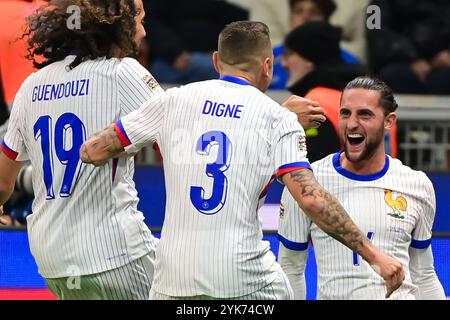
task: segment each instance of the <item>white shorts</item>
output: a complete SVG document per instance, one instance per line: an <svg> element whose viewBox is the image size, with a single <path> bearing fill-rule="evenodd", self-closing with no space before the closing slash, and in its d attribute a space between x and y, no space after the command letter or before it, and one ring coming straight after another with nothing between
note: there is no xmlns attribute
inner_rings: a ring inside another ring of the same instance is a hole
<svg viewBox="0 0 450 320"><path fill-rule="evenodd" d="M154 274L154 268L155 254L152 252L122 267L96 274L62 278L49 279L45 279L48 287L60 300L144 300L148 299Z"/></svg>
<svg viewBox="0 0 450 320"><path fill-rule="evenodd" d="M288 279L284 272L281 270L277 270L277 275L274 281L268 285L264 287L259 290L247 295L239 297L222 299L222 298L211 297L209 296L203 295L184 297L175 297L169 296L156 292L152 289L150 293L150 300L294 300L294 295Z"/></svg>

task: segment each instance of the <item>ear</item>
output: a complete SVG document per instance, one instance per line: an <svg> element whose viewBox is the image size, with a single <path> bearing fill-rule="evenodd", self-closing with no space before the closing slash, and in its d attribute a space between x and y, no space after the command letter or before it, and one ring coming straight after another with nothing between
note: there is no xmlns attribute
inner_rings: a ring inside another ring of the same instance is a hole
<svg viewBox="0 0 450 320"><path fill-rule="evenodd" d="M395 112L392 112L386 116L385 119L384 126L387 131L391 130L392 127L395 126L395 125L397 121L397 116Z"/></svg>
<svg viewBox="0 0 450 320"><path fill-rule="evenodd" d="M263 72L265 77L271 77L273 74L273 59L270 58L270 57L266 57L263 63Z"/></svg>
<svg viewBox="0 0 450 320"><path fill-rule="evenodd" d="M219 59L219 55L218 51L215 51L213 54L213 61L214 67L217 73L221 74L221 68Z"/></svg>

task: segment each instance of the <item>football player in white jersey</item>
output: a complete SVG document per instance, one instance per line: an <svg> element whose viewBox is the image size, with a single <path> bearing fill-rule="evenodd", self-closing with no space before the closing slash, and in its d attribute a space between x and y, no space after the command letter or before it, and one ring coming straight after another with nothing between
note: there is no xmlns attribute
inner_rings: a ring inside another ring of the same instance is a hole
<svg viewBox="0 0 450 320"><path fill-rule="evenodd" d="M413 170L385 154L383 135L396 121L395 111L397 107L392 91L385 83L378 79L367 77L354 78L343 91L339 119L340 135L344 145L343 152L336 153L312 164L318 182L341 202L353 220L376 246L386 253L401 261L405 269L405 280L402 285L390 298L395 299L445 299L444 291L434 269L431 245L432 227L435 214L435 193L431 182L423 172ZM385 291L382 279L353 251L339 244L323 232L297 205L293 198L286 189L283 194L279 230L280 247L279 260L293 287L296 299L305 299L306 293L304 274L308 251L308 241L313 245L318 267L318 299L385 299Z"/></svg>
<svg viewBox="0 0 450 320"><path fill-rule="evenodd" d="M99 166L123 151L134 152L144 145L157 141L160 146L164 161L167 195L166 214L160 242L156 254L155 277L151 297L157 299L291 299L292 291L267 242L262 241L262 231L257 212L259 203L273 174L284 182L302 207L315 222L337 239L359 253L378 269L387 282L389 294L401 284L404 276L400 262L381 253L352 222L337 201L317 184L306 157L305 135L295 116L262 93L267 89L272 77L273 58L268 28L262 23L245 21L230 24L219 35L219 51L214 54L214 63L221 76L219 80L204 81L172 89L144 104L141 108L90 138L80 149L82 161Z"/></svg>
<svg viewBox="0 0 450 320"><path fill-rule="evenodd" d="M60 299L148 299L153 276L154 254L157 242L144 222L143 214L137 210L138 199L133 180L134 166L133 158L114 158L102 169L83 165L79 157L79 149L86 137L128 113L163 90L148 72L134 59L140 42L146 34L142 24L145 14L141 0L80 1L58 0L41 9L30 20L30 48L34 56L44 55L44 61L40 60L39 71L33 74L24 82L15 99L8 130L2 145L0 160L0 206L9 198L14 186L14 182L21 167L21 161L29 159L34 169L32 178L35 195L32 214L27 219L30 247L41 274L45 279L50 290Z"/></svg>

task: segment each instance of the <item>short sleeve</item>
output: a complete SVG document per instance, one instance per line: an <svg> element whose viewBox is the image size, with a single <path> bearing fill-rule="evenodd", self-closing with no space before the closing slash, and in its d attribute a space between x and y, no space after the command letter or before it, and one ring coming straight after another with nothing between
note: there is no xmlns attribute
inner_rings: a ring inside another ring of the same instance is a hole
<svg viewBox="0 0 450 320"><path fill-rule="evenodd" d="M435 216L436 206L435 192L432 183L424 173L420 173L423 175L422 182L423 180L423 184L420 189L423 190L423 197L419 204L419 213L417 222L412 234L412 238L411 247L418 249L424 249L428 247L431 243L432 231L433 224Z"/></svg>
<svg viewBox="0 0 450 320"><path fill-rule="evenodd" d="M163 92L162 94L158 95L147 101L137 110L130 113L116 122L115 126L115 130L119 137L124 148L127 153L135 153L143 147L156 141L161 131L165 116L165 109L169 99L169 93Z"/></svg>
<svg viewBox="0 0 450 320"><path fill-rule="evenodd" d="M312 170L307 156L306 137L304 130L298 122L297 117L295 114L284 109L279 121L274 133L273 150L273 155L275 166L275 174L279 180L284 174L285 174L302 168Z"/></svg>
<svg viewBox="0 0 450 320"><path fill-rule="evenodd" d="M127 114L139 108L143 103L164 91L155 79L137 60L130 58L124 58L118 68L117 75L119 99L121 108L124 114Z"/></svg>
<svg viewBox="0 0 450 320"><path fill-rule="evenodd" d="M23 99L22 87L17 94L15 98L10 117L7 132L2 143L1 148L2 152L8 157L13 160L20 161L25 161L29 159L24 142L24 109L25 105Z"/></svg>
<svg viewBox="0 0 450 320"><path fill-rule="evenodd" d="M291 250L300 251L306 250L308 247L308 243L311 221L305 213L301 209L298 204L289 192L287 188L284 188L280 206L278 237L281 243L287 248Z"/></svg>

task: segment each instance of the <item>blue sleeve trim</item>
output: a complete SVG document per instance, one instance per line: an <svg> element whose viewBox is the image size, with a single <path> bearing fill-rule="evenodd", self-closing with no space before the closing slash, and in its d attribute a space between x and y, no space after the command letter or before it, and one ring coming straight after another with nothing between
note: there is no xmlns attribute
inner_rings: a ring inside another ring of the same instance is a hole
<svg viewBox="0 0 450 320"><path fill-rule="evenodd" d="M13 150L7 145L5 141L3 141L1 145L1 151L8 157L12 160L16 160L18 156L18 152L17 152Z"/></svg>
<svg viewBox="0 0 450 320"><path fill-rule="evenodd" d="M302 167L307 168L311 170L312 170L312 168L309 162L294 162L296 163L292 163L284 165L278 168L278 170L281 170L294 167Z"/></svg>
<svg viewBox="0 0 450 320"><path fill-rule="evenodd" d="M411 244L410 246L417 249L424 249L428 248L431 244L431 238L427 240L416 240L412 239Z"/></svg>
<svg viewBox="0 0 450 320"><path fill-rule="evenodd" d="M119 127L124 135L125 135L128 140L129 140L128 135L127 135L125 130L122 124L121 119L120 119L116 122Z"/></svg>
<svg viewBox="0 0 450 320"><path fill-rule="evenodd" d="M293 163L284 165L280 167L279 168L275 173L275 176L279 179L281 180L281 177L287 173L292 172L297 170L306 169L313 171L311 165L307 162L296 162L298 163Z"/></svg>
<svg viewBox="0 0 450 320"><path fill-rule="evenodd" d="M279 234L278 233L278 238L281 243L287 248L291 250L299 251L303 251L307 250L308 246L308 242L304 243L299 243L290 241L285 238Z"/></svg>
<svg viewBox="0 0 450 320"><path fill-rule="evenodd" d="M126 147L132 144L124 128L120 119L115 123L115 128L116 132L118 135L123 147Z"/></svg>

